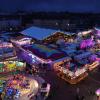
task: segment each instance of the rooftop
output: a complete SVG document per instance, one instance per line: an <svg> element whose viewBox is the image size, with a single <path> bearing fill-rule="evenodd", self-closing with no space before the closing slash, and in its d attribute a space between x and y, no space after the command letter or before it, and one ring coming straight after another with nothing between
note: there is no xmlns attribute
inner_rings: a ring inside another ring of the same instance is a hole
<svg viewBox="0 0 100 100"><path fill-rule="evenodd" d="M58 31L59 30L47 29L42 28L31 26L33 27L30 27L20 32L21 33L24 35L29 36L35 38L39 40L41 40L49 36Z"/></svg>

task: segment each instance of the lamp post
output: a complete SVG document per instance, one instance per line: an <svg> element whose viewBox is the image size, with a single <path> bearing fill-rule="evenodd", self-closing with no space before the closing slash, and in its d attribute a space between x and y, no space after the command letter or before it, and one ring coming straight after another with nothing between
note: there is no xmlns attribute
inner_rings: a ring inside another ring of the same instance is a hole
<svg viewBox="0 0 100 100"><path fill-rule="evenodd" d="M95 91L97 98L97 100L100 100L100 89L97 89L96 93Z"/></svg>

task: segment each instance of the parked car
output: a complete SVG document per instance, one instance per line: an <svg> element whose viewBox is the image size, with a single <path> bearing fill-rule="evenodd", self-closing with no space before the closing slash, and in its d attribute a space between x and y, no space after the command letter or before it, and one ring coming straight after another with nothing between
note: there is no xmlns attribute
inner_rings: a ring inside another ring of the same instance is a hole
<svg viewBox="0 0 100 100"><path fill-rule="evenodd" d="M48 96L50 91L50 84L48 83L43 83L41 87L40 93L41 91L41 95L45 100Z"/></svg>

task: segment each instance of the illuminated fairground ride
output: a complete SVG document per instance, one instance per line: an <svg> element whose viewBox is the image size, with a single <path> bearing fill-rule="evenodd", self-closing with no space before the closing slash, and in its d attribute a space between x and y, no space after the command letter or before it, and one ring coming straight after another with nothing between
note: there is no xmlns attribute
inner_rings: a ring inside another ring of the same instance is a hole
<svg viewBox="0 0 100 100"><path fill-rule="evenodd" d="M3 93L5 89L6 84L7 82L10 78L11 77L14 75L14 76L19 74L24 74L24 72L23 72L26 66L26 63L25 63L18 61L2 61L4 62L0 62L0 93ZM5 100L5 99L1 99L4 100ZM21 76L22 75L20 75L20 76ZM6 99L6 100L7 100L8 99Z"/></svg>
<svg viewBox="0 0 100 100"><path fill-rule="evenodd" d="M13 74L19 72L24 71L25 67L26 67L26 63L25 63L18 61L2 61L4 62L0 62L0 74L2 78L2 74L4 76L10 75L8 74Z"/></svg>
<svg viewBox="0 0 100 100"><path fill-rule="evenodd" d="M15 75L11 77L7 80L6 85L4 91L3 91L1 96L2 98L2 100L7 100L11 99L12 100L17 100L15 99L20 100L30 100L30 97L36 95L38 91L39 87L39 85L37 81L33 78L27 77L23 75L19 74L18 74L16 75Z"/></svg>
<svg viewBox="0 0 100 100"><path fill-rule="evenodd" d="M76 84L88 76L88 71L90 71L97 67L97 65L98 67L100 63L97 61L92 62L92 63L81 66L76 65L74 66L75 65L71 63L69 59L66 59L66 60L55 63L53 69L54 67L54 69L59 77L63 79L71 84Z"/></svg>

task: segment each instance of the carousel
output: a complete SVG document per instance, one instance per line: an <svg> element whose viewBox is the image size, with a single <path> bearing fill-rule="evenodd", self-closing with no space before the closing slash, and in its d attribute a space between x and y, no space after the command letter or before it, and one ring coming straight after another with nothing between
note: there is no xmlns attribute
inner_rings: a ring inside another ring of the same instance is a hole
<svg viewBox="0 0 100 100"><path fill-rule="evenodd" d="M15 75L11 77L7 80L6 86L4 90L4 91L1 96L2 98L2 100L8 100L9 99L14 100L18 99L16 100L30 100L30 97L36 95L38 91L39 86L37 81L33 78L27 77L23 75L19 74L18 74L16 75Z"/></svg>

